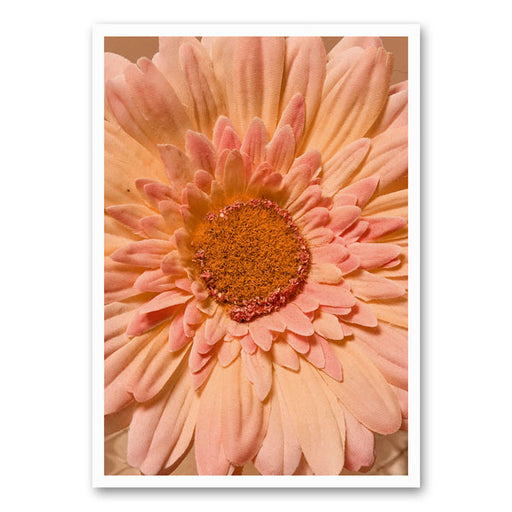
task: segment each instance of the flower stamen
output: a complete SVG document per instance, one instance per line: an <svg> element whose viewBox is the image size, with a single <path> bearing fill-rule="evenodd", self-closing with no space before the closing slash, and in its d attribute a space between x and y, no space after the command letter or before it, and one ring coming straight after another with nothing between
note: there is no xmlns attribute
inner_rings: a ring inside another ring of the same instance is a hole
<svg viewBox="0 0 512 512"><path fill-rule="evenodd" d="M233 320L246 323L256 317L273 312L283 306L299 293L309 271L311 257L306 243L288 212L282 209L275 203L267 199L252 199L246 202L236 201L216 212L208 213L194 244L195 250L195 261L198 266L200 275L210 296L215 300L230 307L230 315Z"/></svg>

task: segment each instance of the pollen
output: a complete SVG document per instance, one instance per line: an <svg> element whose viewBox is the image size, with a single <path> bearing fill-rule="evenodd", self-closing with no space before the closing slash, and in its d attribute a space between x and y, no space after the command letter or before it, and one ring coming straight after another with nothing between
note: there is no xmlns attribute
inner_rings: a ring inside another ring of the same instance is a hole
<svg viewBox="0 0 512 512"><path fill-rule="evenodd" d="M195 261L200 275L210 296L215 300L229 308L231 319L240 322L247 322L259 316L273 312L283 306L299 293L308 274L310 266L310 253L306 243L288 212L282 209L275 203L266 199L253 199L246 202L238 201L215 212L211 212L207 214L195 243Z"/></svg>

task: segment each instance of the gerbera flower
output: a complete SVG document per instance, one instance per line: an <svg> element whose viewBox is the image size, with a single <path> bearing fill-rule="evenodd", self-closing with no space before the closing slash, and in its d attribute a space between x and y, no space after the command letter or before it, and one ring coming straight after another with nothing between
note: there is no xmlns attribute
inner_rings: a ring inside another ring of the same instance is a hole
<svg viewBox="0 0 512 512"><path fill-rule="evenodd" d="M106 54L105 151L105 411L111 430L129 425L127 462L145 474L169 473L193 445L199 474L229 474L251 461L261 474L339 474L344 467L354 471L370 467L374 459L374 433L389 434L407 426L407 189L407 83L390 86L392 58L377 38L344 38L326 55L321 38L175 38L161 38L159 51L152 60L141 58L135 66L118 55Z"/></svg>

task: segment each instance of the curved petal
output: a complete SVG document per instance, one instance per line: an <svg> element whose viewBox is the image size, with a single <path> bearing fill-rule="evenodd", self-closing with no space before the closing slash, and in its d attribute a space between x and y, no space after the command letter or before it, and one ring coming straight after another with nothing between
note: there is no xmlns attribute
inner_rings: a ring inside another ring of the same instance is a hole
<svg viewBox="0 0 512 512"><path fill-rule="evenodd" d="M301 362L300 372L294 372L275 365L276 379L280 390L289 409L292 425L305 457L315 474L339 474L343 468L344 454L343 442L338 422L326 394L330 392L310 364Z"/></svg>
<svg viewBox="0 0 512 512"><path fill-rule="evenodd" d="M218 79L225 87L224 93L228 103L227 107L229 115L238 133L244 134L253 118L257 117L261 118L268 130L273 133L278 118L284 58L284 39L272 37L220 37L205 41L210 47L214 69Z"/></svg>
<svg viewBox="0 0 512 512"><path fill-rule="evenodd" d="M311 134L306 147L319 149L322 153L324 159L330 159L340 147L363 137L378 117L387 100L389 84L392 70L392 56L382 48L369 47L363 50L357 59L343 75L337 75L337 68L327 69L326 83L334 83L333 88L326 92L325 86L317 116L311 130ZM344 51L343 56L349 53Z"/></svg>
<svg viewBox="0 0 512 512"><path fill-rule="evenodd" d="M399 429L401 424L401 413L397 398L384 378L374 366L354 349L350 343L340 345L330 344L342 364L344 374L342 383L331 379L325 378L326 383L348 410L364 425L372 431L382 434L390 434Z"/></svg>

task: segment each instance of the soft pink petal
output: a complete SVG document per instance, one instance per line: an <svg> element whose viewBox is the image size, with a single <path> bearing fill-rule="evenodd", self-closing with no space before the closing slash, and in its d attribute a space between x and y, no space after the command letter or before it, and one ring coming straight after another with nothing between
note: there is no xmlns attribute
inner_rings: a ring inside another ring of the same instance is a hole
<svg viewBox="0 0 512 512"><path fill-rule="evenodd" d="M375 192L379 181L378 177L368 177L360 180L342 189L342 194L347 194L355 196L357 199L357 206L363 208L368 203Z"/></svg>
<svg viewBox="0 0 512 512"><path fill-rule="evenodd" d="M157 269L155 270L148 270L139 275L133 286L142 292L151 292L158 293L169 290L175 287L174 282L168 274L163 273L161 269Z"/></svg>
<svg viewBox="0 0 512 512"><path fill-rule="evenodd" d="M284 307L278 310L276 313L286 325L287 329L297 334L307 336L313 334L314 330L312 323L306 315L296 306L291 302Z"/></svg>
<svg viewBox="0 0 512 512"><path fill-rule="evenodd" d="M136 234L140 236L145 236L141 222L142 218L155 213L151 210L143 205L130 204L128 205L119 205L111 206L106 208L106 213L126 226Z"/></svg>
<svg viewBox="0 0 512 512"><path fill-rule="evenodd" d="M298 147L300 143L304 129L305 119L305 102L304 98L300 93L292 97L281 116L276 132L285 125L289 125L292 129L296 146Z"/></svg>
<svg viewBox="0 0 512 512"><path fill-rule="evenodd" d="M322 185L326 195L334 196L341 189L348 184L356 172L359 166L370 149L370 139L365 138L361 138L344 147L334 154L323 166Z"/></svg>
<svg viewBox="0 0 512 512"><path fill-rule="evenodd" d="M374 462L374 436L372 432L365 427L345 408L346 434L346 438L345 467L352 471L358 471L362 468L368 468L372 466Z"/></svg>
<svg viewBox="0 0 512 512"><path fill-rule="evenodd" d="M393 281L362 270L356 273L352 273L349 279L348 279L354 294L358 297L364 300L389 299L399 297L405 294L406 290L399 282Z"/></svg>
<svg viewBox="0 0 512 512"><path fill-rule="evenodd" d="M302 450L294 432L293 427L286 404L281 396L281 394L278 389L273 395L270 415L268 429L260 450L254 460L255 466L262 475L286 475L293 474L297 467L301 458Z"/></svg>
<svg viewBox="0 0 512 512"><path fill-rule="evenodd" d="M355 303L355 298L345 289L338 285L333 285L319 284L311 282L307 282L304 288L304 293L307 293L313 297L322 305L338 307L352 307Z"/></svg>
<svg viewBox="0 0 512 512"><path fill-rule="evenodd" d="M348 71L339 70L335 66L327 70L326 83L335 83L332 89L327 92L325 86L317 116L311 130L312 135L308 143L308 147L314 147L322 151L324 158L328 159L342 146L350 143L362 137L374 123L378 117L387 100L388 89L392 68L392 56L382 48L377 49L370 47L362 51L355 62L350 66Z"/></svg>
<svg viewBox="0 0 512 512"><path fill-rule="evenodd" d="M181 362L184 358L188 351L184 350L180 352L170 352L168 346L168 332L164 328L152 341L150 349L145 356L139 365L136 371L132 373L127 381L127 390L132 393L136 401L141 402L146 402L155 396L177 369Z"/></svg>
<svg viewBox="0 0 512 512"><path fill-rule="evenodd" d="M320 334L319 335L332 340L343 340L343 332L341 328L340 324L336 316L326 313L322 309L315 317L313 321L313 325L316 333Z"/></svg>
<svg viewBox="0 0 512 512"><path fill-rule="evenodd" d="M222 413L222 386L224 369L217 365L214 370L208 383L203 390L201 397L196 426L194 444L198 474L224 475L228 474L230 467L230 463L225 456L222 444L222 434L223 430Z"/></svg>
<svg viewBox="0 0 512 512"><path fill-rule="evenodd" d="M316 337L320 344L324 355L324 362L323 371L328 375L337 381L341 381L343 376L342 367L340 362L338 358L331 348L331 344L325 339L321 335Z"/></svg>
<svg viewBox="0 0 512 512"><path fill-rule="evenodd" d="M301 363L301 368L298 373L276 366L274 366L279 388L289 409L291 421L296 435L306 459L315 474L339 474L343 468L344 454L343 442L337 418L326 395L329 391L316 372L308 363Z"/></svg>
<svg viewBox="0 0 512 512"><path fill-rule="evenodd" d="M266 151L266 161L278 172L284 174L288 171L293 161L295 154L295 139L293 129L288 125L283 125L277 129L272 139L267 146Z"/></svg>
<svg viewBox="0 0 512 512"><path fill-rule="evenodd" d="M361 242L366 241L374 241L382 237L401 229L406 226L407 220L401 217L368 217L363 219L369 224L368 230L360 239Z"/></svg>
<svg viewBox="0 0 512 512"><path fill-rule="evenodd" d="M398 401L388 383L376 368L356 351L349 342L341 345L330 344L343 366L344 377L342 382L337 382L331 379L326 380L327 384L345 406L363 425L377 433L388 434L395 432L401 425L401 415Z"/></svg>
<svg viewBox="0 0 512 512"><path fill-rule="evenodd" d="M272 361L268 354L262 350L258 350L253 354L249 354L243 350L241 356L244 370L247 377L254 386L254 390L259 400L264 401L271 389L272 385Z"/></svg>
<svg viewBox="0 0 512 512"><path fill-rule="evenodd" d="M391 130L398 127L406 126L408 122L408 82L406 81L399 84L395 84L400 86L400 89L390 90L390 95L385 108L377 120L368 133L368 136L374 137L379 134L387 130Z"/></svg>
<svg viewBox="0 0 512 512"><path fill-rule="evenodd" d="M254 117L260 117L269 131L274 132L278 116L284 57L284 39L272 37L257 38L253 37L226 37L216 38L209 41L214 69L220 83L224 84L229 116L238 132L244 134Z"/></svg>
<svg viewBox="0 0 512 512"><path fill-rule="evenodd" d="M378 325L378 321L371 307L361 301L357 300L355 305L352 308L350 313L343 316L342 320L351 323L359 325L366 327L375 327Z"/></svg>
<svg viewBox="0 0 512 512"><path fill-rule="evenodd" d="M170 351L178 351L191 341L191 337L189 337L185 331L184 316L185 318L186 307L182 307L176 314L170 326L169 332L168 343L168 347Z"/></svg>
<svg viewBox="0 0 512 512"><path fill-rule="evenodd" d="M216 159L215 150L211 142L204 134L192 131L188 131L186 134L186 150L192 164L193 168L207 171L209 174L213 175L216 165Z"/></svg>
<svg viewBox="0 0 512 512"><path fill-rule="evenodd" d="M266 156L266 146L268 142L268 136L264 123L258 118L254 118L251 122L245 136L241 147L241 151L249 156L249 158L255 167L265 160Z"/></svg>
<svg viewBox="0 0 512 512"><path fill-rule="evenodd" d="M104 280L104 300L105 304L127 299L140 293L138 289L133 286L140 274L140 269L130 266L114 262L108 258L105 259Z"/></svg>
<svg viewBox="0 0 512 512"><path fill-rule="evenodd" d="M180 62L183 72L188 84L191 96L193 108L193 118L198 129L209 137L211 136L213 127L218 115L225 111L224 101L220 87L214 74L212 64L205 50L201 45L196 43L192 44L187 42L181 45L179 52Z"/></svg>
<svg viewBox="0 0 512 512"><path fill-rule="evenodd" d="M290 346L290 345L282 341L278 341L280 342L273 343L271 353L272 357L272 361L276 364L297 371L299 368L299 359L296 353Z"/></svg>
<svg viewBox="0 0 512 512"><path fill-rule="evenodd" d="M306 108L306 122L305 126L307 130L315 116L320 102L322 88L325 76L325 65L326 59L325 48L320 37L287 37L285 47L285 58L283 76L283 88L281 98L281 111L283 111L295 95L299 93L305 98Z"/></svg>
<svg viewBox="0 0 512 512"><path fill-rule="evenodd" d="M166 241L158 240L142 240L144 241L135 242L117 250L111 256L112 260L134 266L150 268L159 268L162 257L173 249L172 244Z"/></svg>
<svg viewBox="0 0 512 512"><path fill-rule="evenodd" d="M126 68L123 75L107 82L106 90L107 98L110 108L120 125L133 137L152 151L156 150L155 144L174 144L180 147L184 147L184 138L186 130L192 127L190 121L184 108L169 83L152 62L144 58L140 58L136 65L131 65Z"/></svg>
<svg viewBox="0 0 512 512"><path fill-rule="evenodd" d="M357 242L349 245L348 248L351 253L359 259L361 269L369 270L378 268L398 257L401 251L400 247L396 245L381 243L361 243Z"/></svg>
<svg viewBox="0 0 512 512"><path fill-rule="evenodd" d="M267 428L270 409L268 405L261 402L256 395L252 385L243 373L241 358L237 358L229 367L221 369L221 385L216 391L221 394L221 406L220 411L222 428L221 433L222 443L226 457L232 464L237 466L242 465L255 456L261 446Z"/></svg>
<svg viewBox="0 0 512 512"><path fill-rule="evenodd" d="M331 217L331 221L329 227L335 235L338 235L351 226L359 217L361 210L359 207L351 205L346 205L333 208L330 212Z"/></svg>

